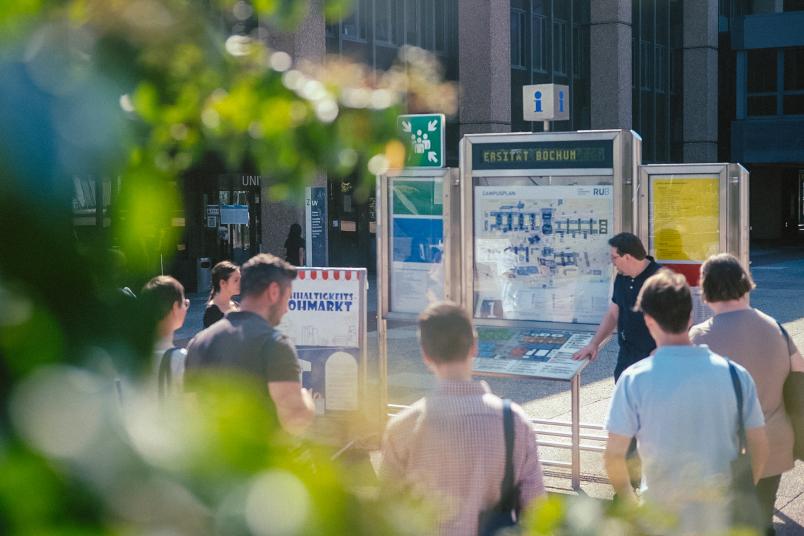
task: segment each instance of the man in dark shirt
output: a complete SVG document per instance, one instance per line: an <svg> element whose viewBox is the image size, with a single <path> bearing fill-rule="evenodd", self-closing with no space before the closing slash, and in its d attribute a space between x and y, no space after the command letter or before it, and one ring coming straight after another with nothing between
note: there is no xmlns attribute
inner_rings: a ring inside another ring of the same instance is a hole
<svg viewBox="0 0 804 536"><path fill-rule="evenodd" d="M293 281L297 270L285 261L269 254L259 254L248 261L241 267L240 297L240 310L228 312L225 317L194 337L188 346L187 375L199 370L224 369L240 373L265 383L281 427L291 433L300 433L310 424L314 415L314 405L309 392L302 388L299 363L295 348L284 334L275 329L287 311Z"/></svg>
<svg viewBox="0 0 804 536"><path fill-rule="evenodd" d="M661 268L652 257L648 256L643 245L637 236L624 232L614 236L608 242L611 247L611 260L618 272L613 287L612 303L602 320L598 329L590 343L575 354L573 359L583 359L588 357L592 360L596 359L600 345L616 326L618 334L619 352L614 374L615 382L626 368L651 354L656 345L645 324L642 313L633 310L639 293L644 282Z"/></svg>

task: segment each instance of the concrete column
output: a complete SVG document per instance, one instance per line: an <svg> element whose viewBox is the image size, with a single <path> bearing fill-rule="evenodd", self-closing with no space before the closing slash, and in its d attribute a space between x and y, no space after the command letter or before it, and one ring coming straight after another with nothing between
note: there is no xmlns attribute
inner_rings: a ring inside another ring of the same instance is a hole
<svg viewBox="0 0 804 536"><path fill-rule="evenodd" d="M459 41L459 73L460 91L459 116L460 134L491 132L509 132L511 128L511 71L510 48L510 0L461 0L458 5Z"/></svg>
<svg viewBox="0 0 804 536"><path fill-rule="evenodd" d="M273 50L280 50L289 53L295 62L306 60L323 63L326 55L325 24L323 12L323 0L309 0L309 13L293 32L270 34L269 45ZM284 243L290 227L294 223L298 223L305 229L305 210L303 197L295 201L275 201L269 198L268 187L272 182L269 176L263 179L261 211L262 219L262 252L267 252L285 258ZM326 186L327 178L325 174L319 174L310 186Z"/></svg>
<svg viewBox="0 0 804 536"><path fill-rule="evenodd" d="M717 162L718 124L718 2L714 0L684 0L683 9L683 158L685 162Z"/></svg>
<svg viewBox="0 0 804 536"><path fill-rule="evenodd" d="M632 0L595 0L591 2L590 25L591 129L632 129Z"/></svg>

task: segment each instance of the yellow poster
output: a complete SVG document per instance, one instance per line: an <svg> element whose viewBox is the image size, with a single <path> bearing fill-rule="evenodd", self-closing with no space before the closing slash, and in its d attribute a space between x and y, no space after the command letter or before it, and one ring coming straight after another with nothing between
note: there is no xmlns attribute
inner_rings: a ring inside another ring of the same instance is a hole
<svg viewBox="0 0 804 536"><path fill-rule="evenodd" d="M697 261L702 262L711 255L719 253L719 178L715 176L694 177L660 176L653 176L650 183L651 237L652 248L657 261Z"/></svg>

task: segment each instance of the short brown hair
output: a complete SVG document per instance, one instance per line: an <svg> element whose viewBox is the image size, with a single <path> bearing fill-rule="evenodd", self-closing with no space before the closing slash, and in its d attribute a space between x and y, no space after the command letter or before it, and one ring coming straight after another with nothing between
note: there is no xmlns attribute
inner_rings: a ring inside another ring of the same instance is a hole
<svg viewBox="0 0 804 536"><path fill-rule="evenodd" d="M755 288L755 284L750 275L735 256L727 253L710 256L701 267L701 284L704 299L710 303L740 299L743 296Z"/></svg>
<svg viewBox="0 0 804 536"><path fill-rule="evenodd" d="M175 303L182 303L185 298L183 285L173 277L164 275L160 275L153 278L147 282L141 290L140 297L144 304L156 317L161 319L167 316Z"/></svg>
<svg viewBox="0 0 804 536"><path fill-rule="evenodd" d="M464 309L452 302L442 301L430 305L421 313L418 320L420 344L425 354L434 362L441 363L460 361L467 359L475 339L475 334L470 317Z"/></svg>
<svg viewBox="0 0 804 536"><path fill-rule="evenodd" d="M297 277L297 270L291 264L280 258L270 254L263 253L255 256L242 265L241 270L240 292L242 297L259 295L273 283L277 283L284 289Z"/></svg>
<svg viewBox="0 0 804 536"><path fill-rule="evenodd" d="M675 334L679 334L688 330L692 306L692 302L690 289L684 276L666 269L662 269L646 280L641 289L634 309L652 317L659 325L664 332Z"/></svg>
<svg viewBox="0 0 804 536"><path fill-rule="evenodd" d="M609 239L608 244L617 250L617 254L621 256L628 254L638 260L646 259L647 253L640 239L634 234L626 232L622 232Z"/></svg>

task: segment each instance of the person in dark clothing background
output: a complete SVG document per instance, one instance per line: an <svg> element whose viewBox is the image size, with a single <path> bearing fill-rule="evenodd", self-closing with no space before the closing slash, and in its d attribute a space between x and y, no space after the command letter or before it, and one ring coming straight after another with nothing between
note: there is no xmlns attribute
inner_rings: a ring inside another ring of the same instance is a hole
<svg viewBox="0 0 804 536"><path fill-rule="evenodd" d="M310 391L301 387L301 368L295 347L286 335L276 328L288 311L293 282L297 274L295 267L272 255L260 253L242 265L240 310L228 312L224 318L197 334L190 342L187 349L186 377L193 393L193 377L206 373L215 375L234 374L263 386L270 406L269 414L272 419L277 419L282 428L292 434L299 434L310 425L316 412Z"/></svg>
<svg viewBox="0 0 804 536"><path fill-rule="evenodd" d="M611 260L618 273L614 282L612 301L597 331L589 344L574 354L574 359L596 359L599 347L616 326L618 335L619 351L614 374L615 382L626 368L651 354L657 346L647 329L642 313L634 311L637 296L644 282L661 268L652 257L648 256L642 243L636 235L624 232L616 235L609 240Z"/></svg>
<svg viewBox="0 0 804 536"><path fill-rule="evenodd" d="M302 228L298 223L294 223L290 227L289 233L284 245L286 252L286 261L295 266L300 266L304 265L304 256L305 242L302 236Z"/></svg>
<svg viewBox="0 0 804 536"><path fill-rule="evenodd" d="M634 310L639 293L646 280L658 272L661 267L652 257L648 256L644 246L638 237L631 233L623 232L613 236L609 241L611 262L618 272L614 282L611 303L590 343L573 355L573 359L596 359L600 345L616 326L619 346L617 361L613 374L615 383L627 368L647 357L656 349L656 344L647 327L642 313ZM641 462L636 450L636 439L632 439L626 460L633 487L639 487L641 478Z"/></svg>
<svg viewBox="0 0 804 536"><path fill-rule="evenodd" d="M206 308L204 313L203 322L204 329L208 327L222 318L229 310L237 310L237 304L232 300L233 296L239 295L240 291L240 271L237 265L229 261L221 261L214 266L211 273L212 277L212 287Z"/></svg>

